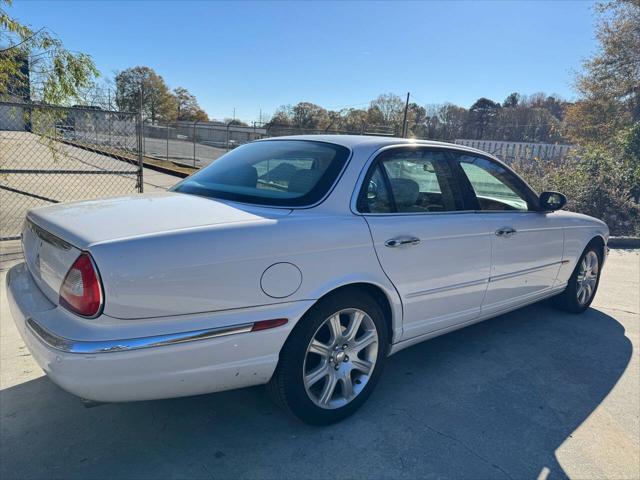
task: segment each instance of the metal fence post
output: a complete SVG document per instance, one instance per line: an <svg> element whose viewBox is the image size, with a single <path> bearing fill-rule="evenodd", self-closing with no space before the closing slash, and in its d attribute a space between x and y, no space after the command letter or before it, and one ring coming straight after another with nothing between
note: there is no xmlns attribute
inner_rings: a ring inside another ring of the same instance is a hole
<svg viewBox="0 0 640 480"><path fill-rule="evenodd" d="M193 166L195 169L196 165L196 126L198 122L198 120L195 120L193 126Z"/></svg>
<svg viewBox="0 0 640 480"><path fill-rule="evenodd" d="M229 131L231 123L229 121L226 126L226 151L229 151L229 137L230 133Z"/></svg>
<svg viewBox="0 0 640 480"><path fill-rule="evenodd" d="M143 159L144 137L143 130L144 126L143 122L142 111L143 101L142 90L141 90L139 111L137 116L137 120L139 125L138 132L138 188L140 193L143 193L144 189L143 184Z"/></svg>
<svg viewBox="0 0 640 480"><path fill-rule="evenodd" d="M167 122L166 129L166 157L167 163L169 160L169 129L170 127L168 123Z"/></svg>

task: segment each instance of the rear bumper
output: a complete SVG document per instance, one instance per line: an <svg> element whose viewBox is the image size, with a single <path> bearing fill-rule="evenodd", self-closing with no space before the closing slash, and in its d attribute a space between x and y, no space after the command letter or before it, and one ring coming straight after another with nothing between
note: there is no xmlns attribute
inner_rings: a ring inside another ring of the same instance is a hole
<svg viewBox="0 0 640 480"><path fill-rule="evenodd" d="M291 302L274 306L198 315L198 322L211 323L207 328L185 329L185 325L194 324L189 316L166 319L132 320L121 323L130 325L137 334L130 336L123 335L125 328L114 329L109 319L82 320L90 323L95 338L71 339L66 332L72 331L69 314L49 301L38 288L24 264L12 268L7 275L7 292L12 315L23 340L39 365L54 382L67 391L88 400L107 402L147 400L201 394L266 383L272 375L277 364L279 352L290 331L312 302ZM289 318L287 325L268 330L254 332L250 331L253 321L271 318ZM153 334L139 335L146 323L151 323ZM163 332L158 332L159 324Z"/></svg>

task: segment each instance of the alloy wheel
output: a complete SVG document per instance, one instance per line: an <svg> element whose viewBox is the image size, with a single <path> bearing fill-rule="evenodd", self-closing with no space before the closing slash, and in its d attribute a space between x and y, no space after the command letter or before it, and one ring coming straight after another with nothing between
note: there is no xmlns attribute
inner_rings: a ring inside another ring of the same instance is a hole
<svg viewBox="0 0 640 480"><path fill-rule="evenodd" d="M576 290L577 300L580 305L585 305L590 301L595 291L597 281L598 277L599 261L597 254L591 249L583 258L580 264L580 268L577 277L577 288Z"/></svg>
<svg viewBox="0 0 640 480"><path fill-rule="evenodd" d="M345 406L360 394L370 379L375 367L379 341L377 329L371 317L360 309L343 309L328 317L315 332L307 348L303 368L303 381L306 392L310 399L318 406L325 409L335 409Z"/></svg>

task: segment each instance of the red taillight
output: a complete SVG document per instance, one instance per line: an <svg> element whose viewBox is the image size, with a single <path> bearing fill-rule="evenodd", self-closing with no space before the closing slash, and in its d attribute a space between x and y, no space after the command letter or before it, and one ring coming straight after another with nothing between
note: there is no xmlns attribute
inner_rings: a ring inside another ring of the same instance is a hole
<svg viewBox="0 0 640 480"><path fill-rule="evenodd" d="M96 316L99 312L102 305L102 295L101 286L98 274L90 257L87 253L82 253L76 260L66 275L60 290L60 304L73 312L83 316L90 317Z"/></svg>

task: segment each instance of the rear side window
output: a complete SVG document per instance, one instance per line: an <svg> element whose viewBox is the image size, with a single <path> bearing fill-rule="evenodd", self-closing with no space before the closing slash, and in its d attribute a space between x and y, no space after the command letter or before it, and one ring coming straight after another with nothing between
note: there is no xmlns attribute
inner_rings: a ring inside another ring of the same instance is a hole
<svg viewBox="0 0 640 480"><path fill-rule="evenodd" d="M405 213L422 213L456 211L462 209L462 197L456 193L458 189L445 153L446 152L413 148L409 149L391 150L382 154L374 164L374 169L365 183L366 194L361 196L360 208L362 212L375 213L386 213L390 212ZM384 197L389 197L390 203L388 207L380 200Z"/></svg>
<svg viewBox="0 0 640 480"><path fill-rule="evenodd" d="M388 183L381 169L381 165L376 165L369 179L366 183L366 188L364 192L362 200L366 211L372 213L390 213L394 211L391 201L388 187Z"/></svg>
<svg viewBox="0 0 640 480"><path fill-rule="evenodd" d="M210 165L176 185L172 190L177 192L268 206L308 206L320 200L327 194L345 165L350 153L347 148L330 143L302 140L276 140L251 143L237 148L223 156Z"/></svg>

